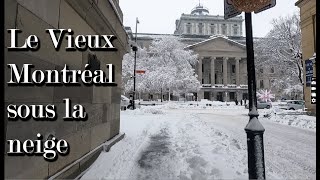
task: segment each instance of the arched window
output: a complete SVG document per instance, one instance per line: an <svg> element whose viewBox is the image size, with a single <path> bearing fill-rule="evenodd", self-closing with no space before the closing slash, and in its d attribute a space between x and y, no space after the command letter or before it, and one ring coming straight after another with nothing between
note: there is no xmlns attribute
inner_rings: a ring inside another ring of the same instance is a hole
<svg viewBox="0 0 320 180"><path fill-rule="evenodd" d="M191 34L191 23L188 23L186 27L187 29L187 34Z"/></svg>
<svg viewBox="0 0 320 180"><path fill-rule="evenodd" d="M213 35L215 34L215 25L213 24L211 24L210 28L212 36Z"/></svg>
<svg viewBox="0 0 320 180"><path fill-rule="evenodd" d="M203 24L201 23L200 22L198 26L199 34L203 34Z"/></svg>
<svg viewBox="0 0 320 180"><path fill-rule="evenodd" d="M260 80L260 89L263 89L264 87L264 85L263 80Z"/></svg>
<svg viewBox="0 0 320 180"><path fill-rule="evenodd" d="M274 67L271 67L270 72L273 73L274 73Z"/></svg>

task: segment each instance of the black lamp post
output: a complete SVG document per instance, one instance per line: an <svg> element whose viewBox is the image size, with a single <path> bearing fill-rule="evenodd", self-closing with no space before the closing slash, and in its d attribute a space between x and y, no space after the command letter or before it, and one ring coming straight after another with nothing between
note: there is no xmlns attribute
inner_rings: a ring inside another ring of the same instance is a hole
<svg viewBox="0 0 320 180"><path fill-rule="evenodd" d="M263 135L265 130L261 123L259 122L258 117L259 115L257 111L256 83L255 67L254 60L253 40L252 29L252 21L251 12L249 13L245 13L246 40L247 56L247 62L248 84L249 106L249 114L248 114L250 118L245 130L247 134L247 143L248 159L248 163L249 179L265 179L265 171L264 152Z"/></svg>
<svg viewBox="0 0 320 180"><path fill-rule="evenodd" d="M137 46L132 46L134 47L132 48L135 53L134 56L134 69L133 82L134 80L133 85L133 93L132 106L133 111L135 108L135 101L134 103L135 99L136 83L136 62L137 50L138 50ZM136 20L136 24L135 39L135 45L136 45L137 39L137 25L139 22L137 17Z"/></svg>
<svg viewBox="0 0 320 180"><path fill-rule="evenodd" d="M252 30L252 18L251 13L253 12L258 13L275 6L277 0L225 0L225 17L228 18L233 17L245 12L246 41L247 59L248 86L249 112L249 121L245 128L247 135L248 168L249 179L265 179L265 169L264 152L263 135L265 130L261 123L259 122L258 117L259 115L257 109L256 84L256 79L254 59L253 37Z"/></svg>

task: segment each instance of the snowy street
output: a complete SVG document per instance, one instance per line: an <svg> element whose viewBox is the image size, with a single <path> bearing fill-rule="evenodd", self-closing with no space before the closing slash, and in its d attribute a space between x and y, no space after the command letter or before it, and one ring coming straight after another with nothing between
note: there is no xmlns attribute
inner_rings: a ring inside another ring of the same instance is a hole
<svg viewBox="0 0 320 180"><path fill-rule="evenodd" d="M127 133L125 138L111 148L110 152L102 152L99 157L82 179L248 179L247 165L246 134L244 129L249 119L247 115L248 110L241 106L228 106L201 108L179 108L174 106L164 105L165 106L145 107L133 111L129 110L121 112L121 132ZM266 130L264 136L266 176L269 179L316 179L316 134L315 129L289 126L262 117L265 110L259 110L260 116L259 118ZM315 125L315 116L313 120Z"/></svg>

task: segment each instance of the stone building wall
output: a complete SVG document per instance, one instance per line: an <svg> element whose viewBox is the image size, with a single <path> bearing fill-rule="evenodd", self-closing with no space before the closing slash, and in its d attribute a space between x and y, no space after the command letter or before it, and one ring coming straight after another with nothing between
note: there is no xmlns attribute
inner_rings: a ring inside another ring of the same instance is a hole
<svg viewBox="0 0 320 180"><path fill-rule="evenodd" d="M119 134L120 118L120 107L122 56L128 51L128 38L122 23L122 15L118 1L96 0L5 0L5 29L15 28L23 30L18 37L18 45L22 44L28 35L36 35L40 40L40 49L36 51L9 51L5 48L5 64L15 63L19 68L28 63L34 65L34 69L45 70L62 69L65 63L71 69L84 70L84 66L88 63L89 53L95 54L100 63L100 69L107 73L106 64L112 63L115 67L115 82L119 85L114 87L92 86L12 86L5 85L5 107L9 104L24 104L28 105L35 104L52 104L56 106L57 121L37 121L32 118L26 122L21 120L5 120L6 130L6 139L18 139L22 142L27 139L36 140L37 133L42 134L46 139L50 133L59 139L64 139L70 144L70 153L66 156L59 156L55 162L48 162L41 156L5 156L5 178L15 179L19 178L30 179L42 179L50 177L65 167L87 154L106 141ZM70 28L74 31L74 35L93 35L97 34L114 35L118 38L113 43L118 51L66 51L66 40L64 40L59 51L55 51L49 34L44 31L49 28ZM70 98L73 104L77 103L84 106L88 116L87 121L67 121L63 120L65 106L63 102L63 98ZM8 82L10 77L10 69L5 67L5 81ZM9 33L5 33L5 47L9 47L10 39ZM75 171L79 171L85 167L80 164Z"/></svg>
<svg viewBox="0 0 320 180"><path fill-rule="evenodd" d="M302 46L303 67L305 67L305 59L306 60L312 58L312 57L316 51L316 0L299 0L296 4L300 9L300 18L301 24L300 22L302 38L301 42ZM306 107L309 111L316 113L316 106L315 104L311 104L311 87L307 87L305 83L304 88L304 96ZM316 77L316 64L314 61L313 70L313 76ZM306 79L305 73L304 72L304 82Z"/></svg>

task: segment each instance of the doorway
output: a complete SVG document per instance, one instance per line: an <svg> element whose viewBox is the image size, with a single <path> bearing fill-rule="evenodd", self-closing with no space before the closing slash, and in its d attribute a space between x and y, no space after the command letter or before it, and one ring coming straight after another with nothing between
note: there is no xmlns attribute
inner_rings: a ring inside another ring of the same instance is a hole
<svg viewBox="0 0 320 180"><path fill-rule="evenodd" d="M217 101L219 101L223 102L223 93L222 92L218 92L217 95Z"/></svg>
<svg viewBox="0 0 320 180"><path fill-rule="evenodd" d="M204 99L210 100L210 92L204 92Z"/></svg>

